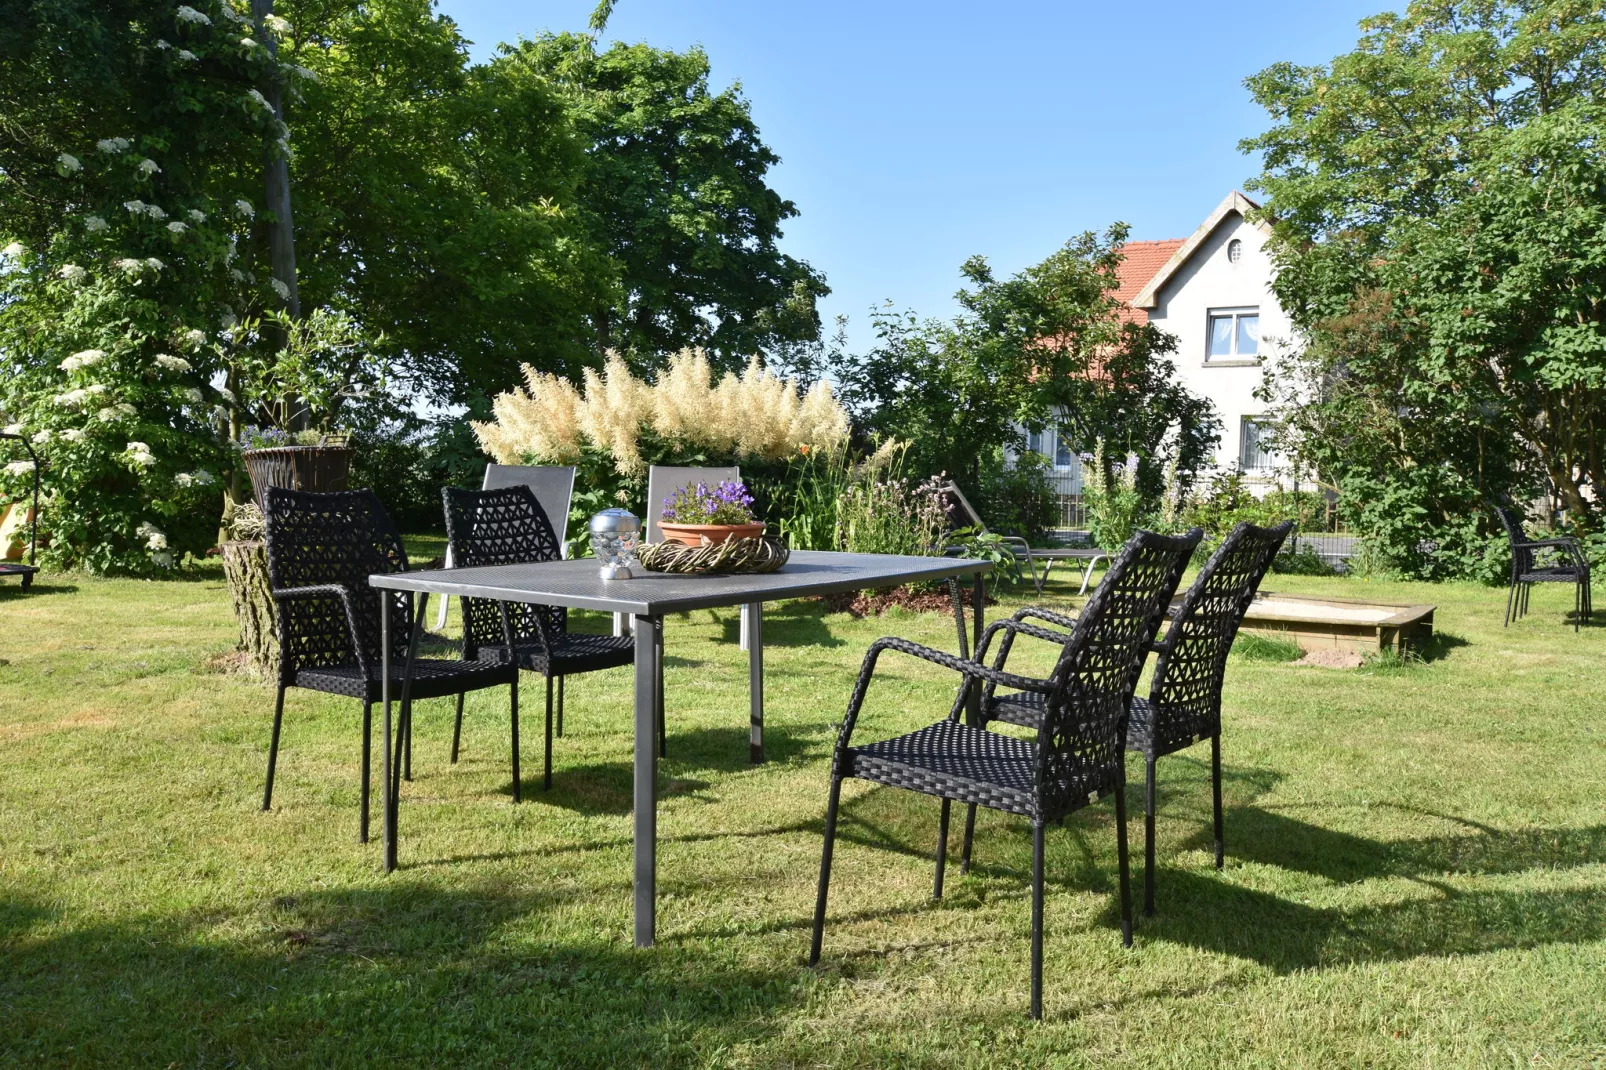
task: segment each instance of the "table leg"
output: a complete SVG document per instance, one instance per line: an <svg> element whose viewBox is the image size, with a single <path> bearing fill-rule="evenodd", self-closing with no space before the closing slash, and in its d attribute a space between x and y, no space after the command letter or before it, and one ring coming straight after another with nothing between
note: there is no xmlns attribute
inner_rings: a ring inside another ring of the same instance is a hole
<svg viewBox="0 0 1606 1070"><path fill-rule="evenodd" d="M637 947L652 947L655 940L656 829L656 787L658 736L657 716L661 700L658 666L662 645L662 632L655 617L639 616L634 619L635 649L634 847L634 942Z"/></svg>
<svg viewBox="0 0 1606 1070"><path fill-rule="evenodd" d="M395 870L397 863L399 796L405 753L409 749L412 724L410 691L424 619L427 612L428 594L419 595L415 603L415 594L407 592L408 616L414 621L404 662L399 719L397 725L396 752L393 760L390 756L389 713L389 646L385 645L382 655L382 691L387 706L386 725L387 762L393 762L384 772L391 785L387 797L385 860L386 873ZM382 629L382 640L388 643L388 625Z"/></svg>
<svg viewBox="0 0 1606 1070"><path fill-rule="evenodd" d="M751 625L751 613L762 614L762 603L752 603L742 605L739 620L739 648L744 651L750 650L754 640Z"/></svg>
<svg viewBox="0 0 1606 1070"><path fill-rule="evenodd" d="M749 656L750 714L750 763L761 764L764 760L764 683L763 672L762 603L752 603L742 606L742 618Z"/></svg>
<svg viewBox="0 0 1606 1070"><path fill-rule="evenodd" d="M390 669L391 597L389 591L380 591L381 650L381 691L384 710L383 723L383 758L381 766L383 841L383 865L386 873L393 871L396 866L396 847L394 817L391 801L393 791L390 773L392 754L391 676Z"/></svg>

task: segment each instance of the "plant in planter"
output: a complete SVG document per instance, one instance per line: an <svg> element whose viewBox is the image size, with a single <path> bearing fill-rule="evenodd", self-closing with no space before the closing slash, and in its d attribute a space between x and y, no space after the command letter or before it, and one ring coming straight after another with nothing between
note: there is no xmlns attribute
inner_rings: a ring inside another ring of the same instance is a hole
<svg viewBox="0 0 1606 1070"><path fill-rule="evenodd" d="M755 520L751 507L754 500L740 480L726 480L711 488L702 482L681 487L664 500L660 526L666 539L694 546L724 542L731 539L757 538L763 534L766 525Z"/></svg>

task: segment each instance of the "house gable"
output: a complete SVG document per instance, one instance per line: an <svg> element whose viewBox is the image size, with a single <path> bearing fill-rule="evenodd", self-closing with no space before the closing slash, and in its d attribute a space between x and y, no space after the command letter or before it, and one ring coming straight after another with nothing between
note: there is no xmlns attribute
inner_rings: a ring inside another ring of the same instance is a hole
<svg viewBox="0 0 1606 1070"><path fill-rule="evenodd" d="M1182 269L1216 229L1231 216L1235 215L1247 219L1250 212L1258 210L1259 206L1239 191L1232 191L1188 239L1179 242L1167 260L1147 280L1130 300L1132 307L1145 311L1157 307L1159 290ZM1267 235L1271 229L1264 222L1256 221L1253 225ZM1172 244L1167 242L1141 244L1158 245Z"/></svg>

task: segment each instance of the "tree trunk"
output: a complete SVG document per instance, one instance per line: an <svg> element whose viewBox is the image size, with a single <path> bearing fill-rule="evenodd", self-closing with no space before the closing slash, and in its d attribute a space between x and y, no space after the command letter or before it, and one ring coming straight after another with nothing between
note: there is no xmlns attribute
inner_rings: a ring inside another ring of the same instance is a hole
<svg viewBox="0 0 1606 1070"><path fill-rule="evenodd" d="M276 626L276 608L271 594L264 540L233 540L221 544L223 566L239 631L237 650L244 655L252 671L264 677L272 677L278 672L279 654Z"/></svg>

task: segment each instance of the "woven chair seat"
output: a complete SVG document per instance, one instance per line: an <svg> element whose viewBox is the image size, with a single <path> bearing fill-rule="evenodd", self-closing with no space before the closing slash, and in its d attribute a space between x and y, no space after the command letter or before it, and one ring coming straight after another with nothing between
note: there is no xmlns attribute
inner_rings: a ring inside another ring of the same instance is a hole
<svg viewBox="0 0 1606 1070"><path fill-rule="evenodd" d="M1566 565L1541 568L1521 573L1517 576L1517 583L1555 582L1575 583L1588 574L1588 570Z"/></svg>
<svg viewBox="0 0 1606 1070"><path fill-rule="evenodd" d="M539 639L515 640L517 663L523 669L543 674L568 675L630 665L634 662L634 637L565 632L549 634L553 649L550 667L547 654ZM477 652L481 662L506 663L507 653L506 645L482 646Z"/></svg>
<svg viewBox="0 0 1606 1070"><path fill-rule="evenodd" d="M409 697L415 700L445 696L510 683L513 675L504 664L455 660L418 658L415 662ZM382 695L381 680L377 671L367 678L358 665L346 665L302 669L295 672L290 682L292 686L378 702ZM402 659L393 659L390 667L392 700L400 700L405 664Z"/></svg>

